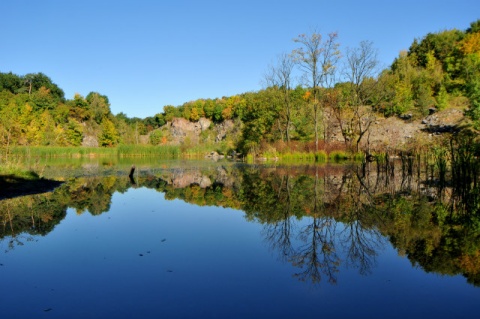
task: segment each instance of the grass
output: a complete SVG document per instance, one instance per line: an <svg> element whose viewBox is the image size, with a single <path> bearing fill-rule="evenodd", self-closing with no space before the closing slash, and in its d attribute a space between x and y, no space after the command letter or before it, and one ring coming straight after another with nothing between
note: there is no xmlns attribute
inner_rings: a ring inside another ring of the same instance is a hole
<svg viewBox="0 0 480 319"><path fill-rule="evenodd" d="M19 180L30 181L35 181L40 179L40 177L35 171L27 169L19 163L15 162L11 160L6 160L0 157L0 185L5 186L4 184L9 181Z"/></svg>
<svg viewBox="0 0 480 319"><path fill-rule="evenodd" d="M283 163L317 163L338 162L350 160L358 161L362 161L365 156L361 153L351 153L344 151L335 150L328 153L325 150L321 150L317 152L301 152L297 151L289 152L283 152L283 153L271 151L262 153L262 154L256 158L269 162L272 161L279 161ZM246 158L247 162L254 162L254 158L252 154L248 154Z"/></svg>
<svg viewBox="0 0 480 319"><path fill-rule="evenodd" d="M334 161L336 162L344 160L348 160L349 159L349 155L346 152L342 151L332 151L329 155L329 159Z"/></svg>
<svg viewBox="0 0 480 319"><path fill-rule="evenodd" d="M124 145L117 147L118 151L118 157L151 157L174 158L178 158L180 154L180 148L177 146L160 146L138 145Z"/></svg>
<svg viewBox="0 0 480 319"><path fill-rule="evenodd" d="M111 148L95 147L60 147L42 146L34 147L18 146L10 148L9 153L9 157L18 158L30 158L34 157L43 158L58 158L62 157L71 158L94 157L140 157L178 158L180 155L180 148L177 146L159 146L137 145L119 145L121 146Z"/></svg>
<svg viewBox="0 0 480 319"><path fill-rule="evenodd" d="M23 169L20 166L10 162L6 163L2 163L2 165L0 165L0 176L13 176L26 180L37 180L39 179L39 175L33 171Z"/></svg>

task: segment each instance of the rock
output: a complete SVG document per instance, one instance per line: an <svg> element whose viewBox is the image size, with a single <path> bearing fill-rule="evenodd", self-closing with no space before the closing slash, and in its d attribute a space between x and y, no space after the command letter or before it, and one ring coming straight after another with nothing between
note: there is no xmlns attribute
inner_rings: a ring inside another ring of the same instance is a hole
<svg viewBox="0 0 480 319"><path fill-rule="evenodd" d="M231 120L225 120L225 121L216 126L216 131L217 133L215 141L218 142L222 140L226 137L227 133L234 128L234 122Z"/></svg>
<svg viewBox="0 0 480 319"><path fill-rule="evenodd" d="M198 122L201 128L201 131L203 131L207 130L210 126L212 122L212 121L208 120L210 119L204 118L200 118L200 120Z"/></svg>
<svg viewBox="0 0 480 319"><path fill-rule="evenodd" d="M82 146L87 147L98 147L99 145L98 141L96 137L97 136L89 135L85 135L82 141Z"/></svg>

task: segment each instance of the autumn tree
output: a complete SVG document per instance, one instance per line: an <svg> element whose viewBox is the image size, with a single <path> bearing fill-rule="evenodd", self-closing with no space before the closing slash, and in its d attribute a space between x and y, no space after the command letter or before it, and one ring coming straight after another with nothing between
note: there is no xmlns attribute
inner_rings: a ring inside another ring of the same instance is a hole
<svg viewBox="0 0 480 319"><path fill-rule="evenodd" d="M300 67L303 71L308 84L313 93L312 104L313 109L315 140L315 148L318 152L318 138L319 122L322 122L324 117L321 109L320 102L321 87L330 87L334 81L334 77L336 70L336 65L340 57L339 45L337 41L338 36L337 33L330 33L324 41L322 35L314 31L312 34L302 34L295 38L293 42L301 44L300 48L293 51L293 54ZM325 127L324 134L325 136Z"/></svg>
<svg viewBox="0 0 480 319"><path fill-rule="evenodd" d="M111 122L108 118L104 118L102 122L101 127L100 144L101 146L110 147L115 146L118 144L119 140L119 136L117 131L112 121Z"/></svg>

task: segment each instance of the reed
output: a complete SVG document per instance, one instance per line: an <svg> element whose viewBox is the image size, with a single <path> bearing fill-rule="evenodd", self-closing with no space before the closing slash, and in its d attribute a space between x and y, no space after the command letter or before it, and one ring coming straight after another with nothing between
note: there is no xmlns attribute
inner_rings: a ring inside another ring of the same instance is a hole
<svg viewBox="0 0 480 319"><path fill-rule="evenodd" d="M315 153L315 161L320 163L324 163L328 161L328 156L326 152L324 151L319 151Z"/></svg>
<svg viewBox="0 0 480 319"><path fill-rule="evenodd" d="M151 157L174 158L178 158L180 155L180 150L178 146L159 146L137 145L119 145L121 146L111 148L89 147L60 147L42 146L32 147L20 146L12 147L9 152L9 156L25 158L57 158L61 157L72 158L95 157Z"/></svg>
<svg viewBox="0 0 480 319"><path fill-rule="evenodd" d="M345 151L337 150L336 150L329 153L329 159L335 162L345 161L346 160L350 159L350 157Z"/></svg>
<svg viewBox="0 0 480 319"><path fill-rule="evenodd" d="M159 146L143 145L122 145L117 148L118 150L118 156L122 158L125 157L150 157L173 158L178 158L180 155L180 148L177 146L163 145Z"/></svg>
<svg viewBox="0 0 480 319"><path fill-rule="evenodd" d="M315 162L315 160L316 154L308 152L288 152L278 155L281 160L281 161L290 162Z"/></svg>

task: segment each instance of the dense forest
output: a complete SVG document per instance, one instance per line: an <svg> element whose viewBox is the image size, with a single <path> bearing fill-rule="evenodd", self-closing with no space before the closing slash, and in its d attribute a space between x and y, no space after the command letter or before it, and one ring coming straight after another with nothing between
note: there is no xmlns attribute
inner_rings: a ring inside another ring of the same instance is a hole
<svg viewBox="0 0 480 319"><path fill-rule="evenodd" d="M191 122L197 122L203 118L208 119L211 127L229 120L236 129L235 133L223 137L222 142L213 138L209 130L203 131L199 142L207 144L224 143L230 149L246 153L260 154L269 148L290 149L303 145L303 151L318 151L331 141L332 130L335 126L341 133L340 140L346 150L360 151L372 124L379 117L401 117L417 119L433 111L457 108L466 114L463 129L476 131L480 130L480 19L465 30L451 29L428 34L420 39L415 39L408 50L402 51L388 69L380 70L375 44L364 40L355 48L340 48L337 33L322 35L315 32L298 36L294 41L299 47L295 51L279 55L275 64L266 68L263 90L226 97L190 101L178 106L166 105L159 113L143 119L127 117L124 113L112 114L108 97L97 92L91 92L85 96L77 94L71 99L66 98L62 89L43 73L26 74L0 73L0 146L7 150L13 146L78 146L109 147L133 144L169 145L175 143L167 129L175 118L183 118Z"/></svg>

